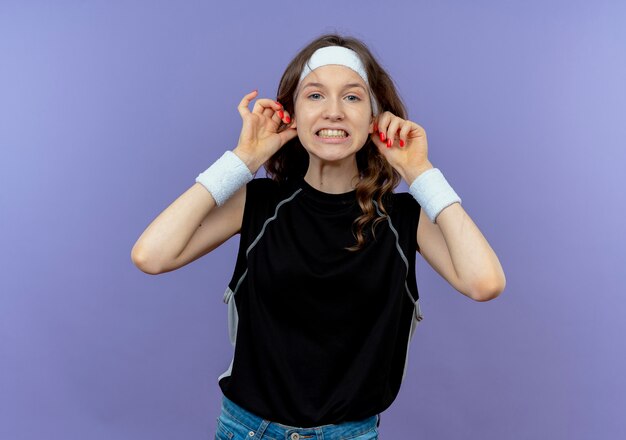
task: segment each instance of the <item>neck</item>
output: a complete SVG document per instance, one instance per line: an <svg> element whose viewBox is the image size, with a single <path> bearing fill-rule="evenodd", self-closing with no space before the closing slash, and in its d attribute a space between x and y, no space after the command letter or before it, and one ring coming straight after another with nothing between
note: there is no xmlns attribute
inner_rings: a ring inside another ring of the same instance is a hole
<svg viewBox="0 0 626 440"><path fill-rule="evenodd" d="M355 156L351 156L350 160L334 162L327 162L310 156L308 169L304 179L311 186L320 191L333 194L339 194L348 192L354 190L360 178Z"/></svg>

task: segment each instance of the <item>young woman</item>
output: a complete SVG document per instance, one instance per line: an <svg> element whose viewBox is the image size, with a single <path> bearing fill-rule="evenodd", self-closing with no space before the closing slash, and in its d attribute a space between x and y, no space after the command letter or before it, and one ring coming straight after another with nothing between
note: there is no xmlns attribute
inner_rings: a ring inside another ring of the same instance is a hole
<svg viewBox="0 0 626 440"><path fill-rule="evenodd" d="M331 34L317 38L300 51L283 72L276 99L257 98L251 112L248 105L257 97L257 90L244 96L238 108L243 124L238 144L197 177L196 182L147 227L133 248L132 261L144 272L155 274L176 270L208 253L239 232L239 252L232 278L224 295L234 356L228 369L217 380L223 393L222 412L217 420L217 439L377 439L380 414L395 400L406 371L410 339L422 317L415 274L416 251L459 292L479 302L497 297L505 287L505 276L496 254L462 207L460 198L428 159L425 128L409 120L392 81L367 48L357 39ZM409 185L409 193L393 193L401 178ZM266 168L268 178L252 178L262 165Z"/></svg>

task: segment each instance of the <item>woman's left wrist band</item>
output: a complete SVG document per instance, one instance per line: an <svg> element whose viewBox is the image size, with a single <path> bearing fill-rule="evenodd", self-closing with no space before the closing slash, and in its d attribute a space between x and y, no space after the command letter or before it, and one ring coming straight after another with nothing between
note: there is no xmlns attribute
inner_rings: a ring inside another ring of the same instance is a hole
<svg viewBox="0 0 626 440"><path fill-rule="evenodd" d="M202 184L211 194L216 202L217 206L221 206L240 188L253 179L253 175L247 166L234 152L228 150L206 170L198 175L195 180L198 183Z"/></svg>
<svg viewBox="0 0 626 440"><path fill-rule="evenodd" d="M432 223L436 223L436 218L441 211L448 206L456 202L461 203L461 199L448 183L442 173L438 168L432 168L420 174L412 183L409 188L409 192L424 210Z"/></svg>

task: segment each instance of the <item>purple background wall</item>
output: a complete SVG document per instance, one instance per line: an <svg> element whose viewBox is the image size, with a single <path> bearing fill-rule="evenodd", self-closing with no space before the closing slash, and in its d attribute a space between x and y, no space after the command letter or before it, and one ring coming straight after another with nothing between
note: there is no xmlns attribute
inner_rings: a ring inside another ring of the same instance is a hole
<svg viewBox="0 0 626 440"><path fill-rule="evenodd" d="M5 1L0 2L0 371L0 439L212 439L222 397L216 379L228 366L232 355L222 294L234 267L237 237L207 256L175 272L152 277L141 272L130 261L130 248L151 220L194 183L194 178L226 150L234 148L241 126L236 106L243 95L258 86L262 96L273 97L283 68L301 47L322 32L335 31L363 38L393 76L414 120L426 128L429 139L429 157L462 197L465 208L498 254L507 275L507 290L493 302L476 303L455 291L418 255L417 275L425 318L412 340L407 376L396 402L382 415L381 439L625 439L626 376L623 270L625 261L624 194L626 155L626 8L623 2L529 2L477 1L404 2L354 1L216 3L205 1Z"/></svg>

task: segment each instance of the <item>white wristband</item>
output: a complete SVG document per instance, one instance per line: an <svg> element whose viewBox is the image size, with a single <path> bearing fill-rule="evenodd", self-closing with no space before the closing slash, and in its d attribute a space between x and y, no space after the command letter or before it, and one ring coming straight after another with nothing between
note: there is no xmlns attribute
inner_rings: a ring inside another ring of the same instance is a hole
<svg viewBox="0 0 626 440"><path fill-rule="evenodd" d="M228 150L206 170L198 175L194 181L201 184L211 193L216 202L217 206L221 206L241 187L253 179L253 175L247 166L236 154Z"/></svg>
<svg viewBox="0 0 626 440"><path fill-rule="evenodd" d="M436 223L436 218L441 211L448 206L456 202L461 203L461 199L447 182L441 171L437 168L432 168L419 175L409 187L409 193L416 199L419 204L425 211L432 223Z"/></svg>

